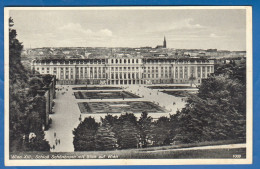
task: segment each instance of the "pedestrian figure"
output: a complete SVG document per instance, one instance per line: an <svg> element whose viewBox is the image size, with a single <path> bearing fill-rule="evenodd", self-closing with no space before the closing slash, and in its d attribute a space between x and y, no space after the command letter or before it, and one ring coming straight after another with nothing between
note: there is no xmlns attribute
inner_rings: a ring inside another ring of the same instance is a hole
<svg viewBox="0 0 260 169"><path fill-rule="evenodd" d="M54 132L54 137L56 137L56 132Z"/></svg>
<svg viewBox="0 0 260 169"><path fill-rule="evenodd" d="M81 123L82 119L81 115L80 114L79 120Z"/></svg>
<svg viewBox="0 0 260 169"><path fill-rule="evenodd" d="M55 142L56 146L58 144L58 140L56 138Z"/></svg>
<svg viewBox="0 0 260 169"><path fill-rule="evenodd" d="M55 149L55 145L53 145L53 151Z"/></svg>
<svg viewBox="0 0 260 169"><path fill-rule="evenodd" d="M60 143L60 138L58 141L59 145Z"/></svg>

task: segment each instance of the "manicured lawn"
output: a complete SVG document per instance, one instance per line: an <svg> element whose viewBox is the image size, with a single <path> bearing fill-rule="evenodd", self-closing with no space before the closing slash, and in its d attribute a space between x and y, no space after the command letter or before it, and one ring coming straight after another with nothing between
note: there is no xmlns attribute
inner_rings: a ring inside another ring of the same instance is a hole
<svg viewBox="0 0 260 169"><path fill-rule="evenodd" d="M120 102L80 102L78 103L81 113L86 113L90 114L95 113L119 113L128 112L137 113L141 113L145 111L149 113L163 113L167 111L163 108L151 102L145 101L124 101Z"/></svg>
<svg viewBox="0 0 260 169"><path fill-rule="evenodd" d="M126 91L113 91L107 92L109 91L92 92L82 92L78 91L80 92L74 92L74 94L77 100L78 99L117 99L134 98L140 98L140 97L136 95Z"/></svg>

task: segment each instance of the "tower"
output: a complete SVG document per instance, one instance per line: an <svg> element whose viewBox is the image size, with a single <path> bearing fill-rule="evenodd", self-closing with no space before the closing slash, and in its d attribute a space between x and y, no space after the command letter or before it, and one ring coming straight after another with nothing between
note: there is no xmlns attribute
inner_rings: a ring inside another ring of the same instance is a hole
<svg viewBox="0 0 260 169"><path fill-rule="evenodd" d="M164 48L168 47L167 46L166 43L166 39L164 35L163 47Z"/></svg>

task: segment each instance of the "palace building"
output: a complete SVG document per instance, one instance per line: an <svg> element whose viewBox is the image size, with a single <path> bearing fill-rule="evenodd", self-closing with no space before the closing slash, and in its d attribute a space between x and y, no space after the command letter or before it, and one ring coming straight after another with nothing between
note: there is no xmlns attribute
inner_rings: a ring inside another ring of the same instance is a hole
<svg viewBox="0 0 260 169"><path fill-rule="evenodd" d="M33 60L31 63L31 67L33 71L37 71L41 74L47 74L56 75L57 84L92 84L115 85L124 85L147 84L176 84L189 83L191 82L199 84L203 78L207 78L210 74L214 72L214 60L195 58L184 58L180 59L167 57L149 57L145 58L140 56L141 57L125 57L115 58L116 57L105 58L72 59L49 59Z"/></svg>

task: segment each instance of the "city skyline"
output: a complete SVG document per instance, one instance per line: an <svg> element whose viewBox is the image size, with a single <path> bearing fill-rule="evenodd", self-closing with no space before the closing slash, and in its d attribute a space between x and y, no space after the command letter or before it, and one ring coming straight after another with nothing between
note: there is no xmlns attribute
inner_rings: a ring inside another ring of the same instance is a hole
<svg viewBox="0 0 260 169"><path fill-rule="evenodd" d="M18 38L23 44L25 48L56 47L142 47L146 46L155 47L163 44L163 37L166 37L168 48L187 49L206 49L215 48L219 50L229 50L233 51L246 50L246 11L243 9L206 9L202 10L192 9L179 10L171 9L143 10L139 9L129 10L109 10L105 9L97 10L88 10L86 7L86 10L65 10L11 10L10 15L14 20L14 28L17 30Z"/></svg>

